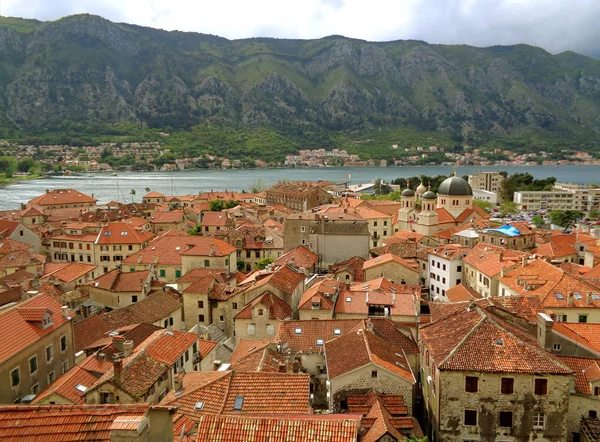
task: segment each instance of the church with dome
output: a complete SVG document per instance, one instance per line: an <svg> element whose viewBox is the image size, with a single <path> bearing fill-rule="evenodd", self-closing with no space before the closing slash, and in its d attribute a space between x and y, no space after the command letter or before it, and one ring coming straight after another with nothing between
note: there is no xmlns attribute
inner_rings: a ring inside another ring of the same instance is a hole
<svg viewBox="0 0 600 442"><path fill-rule="evenodd" d="M437 195L422 183L417 187L416 191L409 188L403 190L401 196L401 207L398 212L398 230L407 230L426 235L431 235L452 227L458 227L478 219L489 218L488 214L477 206L473 206L473 194L471 186L463 179L455 175L442 182L439 186ZM417 203L420 199L421 205L419 210Z"/></svg>

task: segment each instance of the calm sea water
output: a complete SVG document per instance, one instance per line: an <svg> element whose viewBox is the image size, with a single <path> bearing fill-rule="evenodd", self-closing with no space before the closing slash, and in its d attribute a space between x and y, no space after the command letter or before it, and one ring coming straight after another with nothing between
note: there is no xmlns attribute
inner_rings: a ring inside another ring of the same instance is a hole
<svg viewBox="0 0 600 442"><path fill-rule="evenodd" d="M101 204L112 200L131 202L132 198L131 191L135 190L134 201L140 201L147 188L169 195L196 194L212 190L250 191L256 185L268 186L282 180L304 180L308 181L325 180L336 182L348 181L352 184L366 183L379 178L390 181L398 177L450 175L455 171L452 167L438 166L425 166L424 167L352 168L270 169L226 170L207 170L164 172L119 172L117 177L107 173L84 174L77 176L47 178L21 182L0 188L0 210L18 209L19 204L27 201L49 189L64 188L74 188L87 194L94 194ZM461 176L480 171L505 170L510 174L528 172L537 178L556 177L558 181L582 183L600 183L600 166L539 166L523 167L469 166L457 168L457 175Z"/></svg>

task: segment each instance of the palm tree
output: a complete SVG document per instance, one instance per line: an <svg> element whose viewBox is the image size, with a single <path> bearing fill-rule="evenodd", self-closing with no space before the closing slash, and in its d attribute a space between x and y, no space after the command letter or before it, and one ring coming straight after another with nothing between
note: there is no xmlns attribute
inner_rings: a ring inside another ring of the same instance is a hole
<svg viewBox="0 0 600 442"><path fill-rule="evenodd" d="M132 189L130 193L132 197L132 204L134 201L134 197L136 194L136 193L135 189Z"/></svg>

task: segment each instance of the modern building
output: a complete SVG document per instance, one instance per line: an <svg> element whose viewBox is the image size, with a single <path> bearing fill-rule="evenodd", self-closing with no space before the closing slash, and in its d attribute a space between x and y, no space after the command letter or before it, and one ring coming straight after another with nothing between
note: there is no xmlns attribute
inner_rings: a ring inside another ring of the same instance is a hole
<svg viewBox="0 0 600 442"><path fill-rule="evenodd" d="M491 171L489 172L476 172L476 174L468 176L468 182L474 191L479 190L496 193L496 196L500 194L504 183L507 178L499 172Z"/></svg>

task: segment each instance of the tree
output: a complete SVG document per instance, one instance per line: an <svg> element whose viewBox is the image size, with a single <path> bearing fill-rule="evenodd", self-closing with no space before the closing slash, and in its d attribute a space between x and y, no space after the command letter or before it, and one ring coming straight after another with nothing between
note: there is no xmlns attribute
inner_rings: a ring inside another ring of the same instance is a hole
<svg viewBox="0 0 600 442"><path fill-rule="evenodd" d="M487 212L491 212L493 205L491 202L483 200L479 200L475 199L473 200L473 204L477 206L483 210Z"/></svg>
<svg viewBox="0 0 600 442"><path fill-rule="evenodd" d="M594 209L589 213L588 218L591 220L596 220L600 219L600 211L596 209Z"/></svg>
<svg viewBox="0 0 600 442"><path fill-rule="evenodd" d="M32 158L28 157L18 162L17 169L20 172L27 172L35 166L35 162Z"/></svg>
<svg viewBox="0 0 600 442"><path fill-rule="evenodd" d="M265 257L258 261L256 267L259 269L265 269L266 267L274 262L274 258L270 257Z"/></svg>
<svg viewBox="0 0 600 442"><path fill-rule="evenodd" d="M194 236L200 236L201 234L201 224L197 224L193 229L188 230L188 234Z"/></svg>
<svg viewBox="0 0 600 442"><path fill-rule="evenodd" d="M517 203L512 201L505 201L501 204L500 209L500 217L505 217L518 214L519 212L519 208Z"/></svg>
<svg viewBox="0 0 600 442"><path fill-rule="evenodd" d="M134 196L136 195L136 193L135 189L131 189L131 192L130 193L132 197L132 204L134 200Z"/></svg>
<svg viewBox="0 0 600 442"><path fill-rule="evenodd" d="M545 222L544 218L541 215L537 214L532 217L531 222L535 227L539 229Z"/></svg>
<svg viewBox="0 0 600 442"><path fill-rule="evenodd" d="M230 209L240 205L240 202L236 200L229 200L224 204L224 208L226 209Z"/></svg>
<svg viewBox="0 0 600 442"><path fill-rule="evenodd" d="M563 211L559 210L554 210L549 213L548 216L552 224L563 228L563 231L566 232L580 219L584 217L584 215L581 211L571 210L567 210Z"/></svg>
<svg viewBox="0 0 600 442"><path fill-rule="evenodd" d="M210 211L213 211L218 212L222 211L224 206L223 201L219 200L212 200L214 201L210 201L209 205Z"/></svg>

